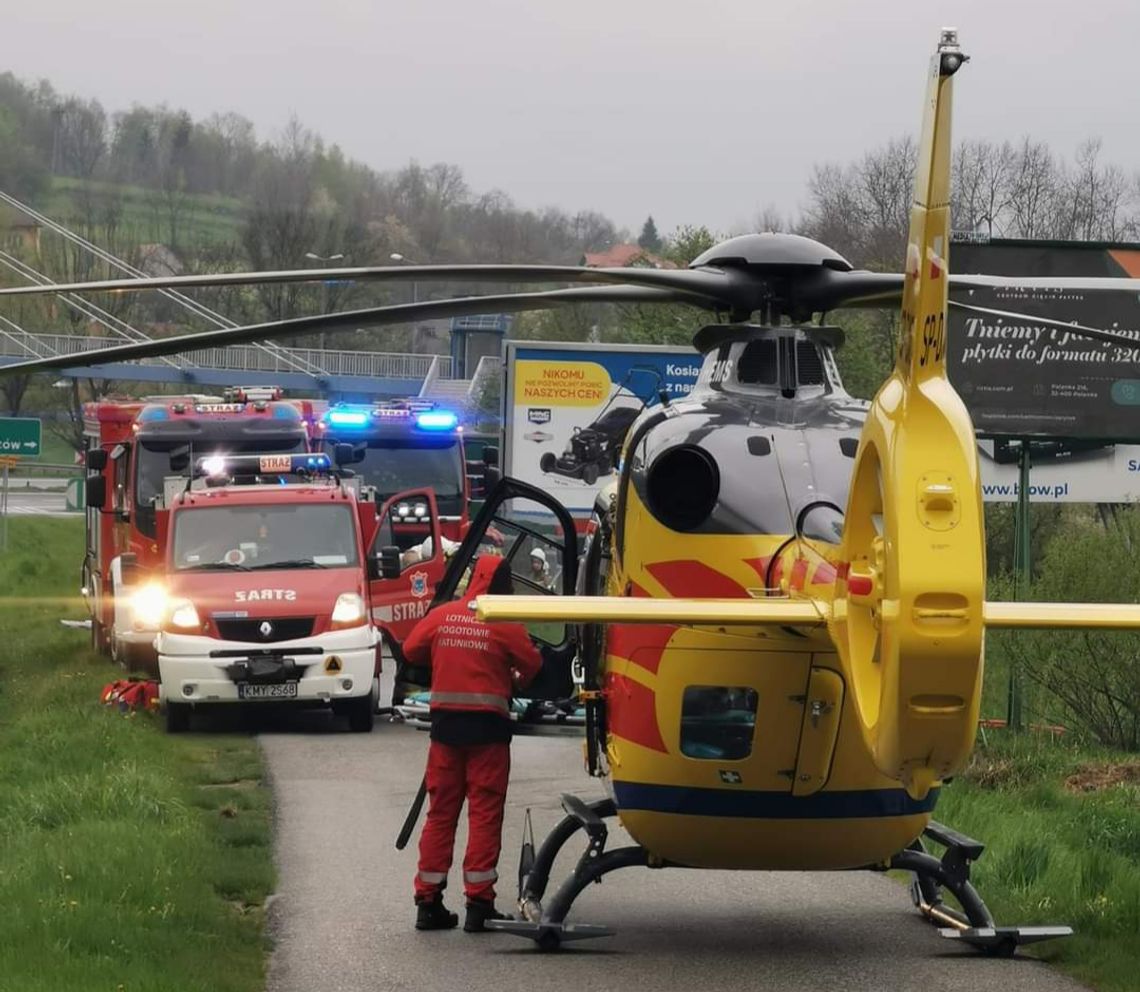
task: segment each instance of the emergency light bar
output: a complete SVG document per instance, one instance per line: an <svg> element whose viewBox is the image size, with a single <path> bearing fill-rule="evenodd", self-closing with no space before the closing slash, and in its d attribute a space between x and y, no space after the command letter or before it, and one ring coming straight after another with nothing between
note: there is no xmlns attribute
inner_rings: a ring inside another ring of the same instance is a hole
<svg viewBox="0 0 1140 992"><path fill-rule="evenodd" d="M195 476L213 478L270 474L310 475L331 472L332 464L328 455L307 453L295 454L276 454L213 455L198 459L195 468Z"/></svg>
<svg viewBox="0 0 1140 992"><path fill-rule="evenodd" d="M417 429L427 431L451 431L459 429L459 416L451 411L437 409L434 402L428 401L407 400L403 401L385 401L370 405L338 404L324 414L320 427L326 430L330 427L350 429L361 428L383 424L407 423Z"/></svg>

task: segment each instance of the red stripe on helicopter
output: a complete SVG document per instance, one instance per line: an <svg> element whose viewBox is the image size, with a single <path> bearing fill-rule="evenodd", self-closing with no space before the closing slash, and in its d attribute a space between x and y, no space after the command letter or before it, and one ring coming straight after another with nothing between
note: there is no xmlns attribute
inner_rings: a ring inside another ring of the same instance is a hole
<svg viewBox="0 0 1140 992"><path fill-rule="evenodd" d="M647 570L674 597L709 598L748 598L747 590L733 579L699 561L693 560L674 560L646 565Z"/></svg>
<svg viewBox="0 0 1140 992"><path fill-rule="evenodd" d="M837 575L837 570L830 562L824 562L819 565L812 576L810 582L814 585L831 585L835 582Z"/></svg>
<svg viewBox="0 0 1140 992"><path fill-rule="evenodd" d="M792 567L789 584L791 588L802 590L805 584L808 568L808 563L806 559L802 558L797 558L794 562Z"/></svg>
<svg viewBox="0 0 1140 992"><path fill-rule="evenodd" d="M653 674L657 674L663 654L672 636L679 628L675 625L626 625L616 624L609 626L607 633L606 653L628 660Z"/></svg>
<svg viewBox="0 0 1140 992"><path fill-rule="evenodd" d="M611 673L606 678L607 721L609 730L617 736L649 749L665 753L666 749L657 723L655 694L653 690L621 675Z"/></svg>

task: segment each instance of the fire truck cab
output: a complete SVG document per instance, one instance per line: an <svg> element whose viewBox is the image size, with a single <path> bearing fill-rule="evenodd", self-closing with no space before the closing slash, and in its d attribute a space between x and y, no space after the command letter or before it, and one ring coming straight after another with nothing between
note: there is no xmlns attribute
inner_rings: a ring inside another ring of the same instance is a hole
<svg viewBox="0 0 1140 992"><path fill-rule="evenodd" d="M311 434L298 405L281 400L279 388L229 390L222 397L193 395L101 400L85 406L87 538L82 574L83 593L91 613L92 645L127 667L156 673L155 629L137 623L133 613L132 597L152 578L163 574L170 495L183 487L197 459L211 455L250 452L285 454L308 452Z"/></svg>
<svg viewBox="0 0 1140 992"><path fill-rule="evenodd" d="M432 488L439 509L444 536L451 541L460 542L469 523L469 503L472 496L464 450L463 430L457 414L424 400L391 400L367 404L333 404L316 422L316 446L332 456L337 445L351 445L353 455L350 463L365 485L373 488L381 501L414 487ZM484 451L483 474L492 485L497 481L497 448Z"/></svg>

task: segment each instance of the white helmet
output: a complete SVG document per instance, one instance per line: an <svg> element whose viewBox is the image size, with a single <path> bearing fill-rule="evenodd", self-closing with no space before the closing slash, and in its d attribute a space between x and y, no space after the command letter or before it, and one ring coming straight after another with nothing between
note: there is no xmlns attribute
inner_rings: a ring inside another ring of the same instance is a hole
<svg viewBox="0 0 1140 992"><path fill-rule="evenodd" d="M530 555L531 559L537 559L545 565L547 560L545 553L542 549L537 547L531 550Z"/></svg>

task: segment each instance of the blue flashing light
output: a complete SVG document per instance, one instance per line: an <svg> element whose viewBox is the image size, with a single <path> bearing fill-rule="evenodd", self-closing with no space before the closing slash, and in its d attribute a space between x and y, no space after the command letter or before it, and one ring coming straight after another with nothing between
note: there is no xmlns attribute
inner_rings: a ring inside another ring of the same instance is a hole
<svg viewBox="0 0 1140 992"><path fill-rule="evenodd" d="M330 423L337 426L354 427L361 427L366 425L369 421L369 417L368 413L362 411L342 410L334 410L327 413L327 418Z"/></svg>
<svg viewBox="0 0 1140 992"><path fill-rule="evenodd" d="M169 420L170 416L168 411L165 407L157 406L148 406L141 411L137 418L139 422L148 422L165 420Z"/></svg>
<svg viewBox="0 0 1140 992"><path fill-rule="evenodd" d="M419 414L416 419L416 425L421 429L426 430L443 431L454 430L458 425L458 417L455 413L448 411L428 411Z"/></svg>

